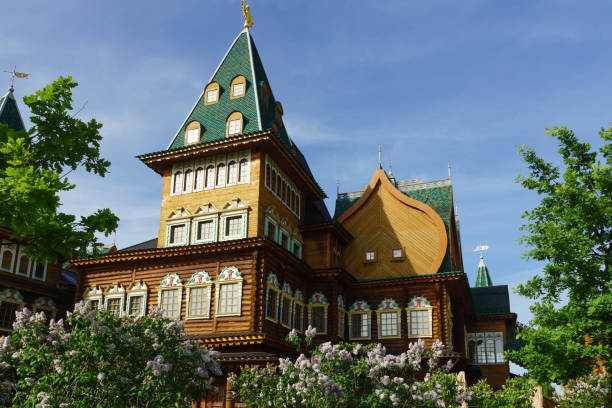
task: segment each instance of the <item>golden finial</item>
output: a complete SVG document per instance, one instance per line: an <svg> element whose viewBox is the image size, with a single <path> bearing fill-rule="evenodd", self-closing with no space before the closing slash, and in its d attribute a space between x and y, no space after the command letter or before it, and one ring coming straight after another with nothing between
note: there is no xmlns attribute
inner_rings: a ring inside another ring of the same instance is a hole
<svg viewBox="0 0 612 408"><path fill-rule="evenodd" d="M242 6L243 16L245 21L244 24L244 28L251 28L253 25L253 19L250 13L250 6L246 5L244 0L242 0Z"/></svg>

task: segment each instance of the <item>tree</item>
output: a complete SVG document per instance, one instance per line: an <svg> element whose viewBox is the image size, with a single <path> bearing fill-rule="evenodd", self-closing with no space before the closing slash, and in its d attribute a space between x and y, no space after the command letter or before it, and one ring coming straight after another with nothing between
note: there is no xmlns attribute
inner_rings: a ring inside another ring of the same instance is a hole
<svg viewBox="0 0 612 408"><path fill-rule="evenodd" d="M84 122L76 118L72 111L72 89L79 85L70 77L60 77L50 85L32 95L24 97L24 101L31 111L32 127L27 131L15 131L0 123L0 225L13 231L14 238L27 245L28 255L38 261L56 262L58 255L67 259L73 257L75 251L81 256L86 256L88 248L100 246L95 233L111 234L118 227L118 218L108 209L103 209L77 220L76 216L61 212L60 193L74 189L76 185L69 183L68 174L80 167L91 173L104 177L111 163L100 157L101 125L94 119Z"/></svg>
<svg viewBox="0 0 612 408"><path fill-rule="evenodd" d="M14 329L10 336L0 338L0 397L3 403L12 407L113 408L127 407L191 406L191 402L200 399L212 386L215 377L222 374L216 358L217 352L199 349L195 343L185 339L181 323L163 318L157 310L144 317L118 317L109 312L92 310L90 302L76 304L74 313L68 315L66 324L61 320L47 323L44 313L33 314L27 309L17 313Z"/></svg>
<svg viewBox="0 0 612 408"><path fill-rule="evenodd" d="M598 131L604 145L598 150L593 151L588 143L581 142L573 132L565 127L554 127L546 132L558 140L563 170L539 157L533 149L523 146L519 151L530 172L528 176L518 176L517 183L541 196L540 204L522 215L527 221L520 230L525 232L520 241L529 247L525 254L526 258L545 262L542 273L516 288L518 293L536 301L531 308L534 318L529 329L522 330L519 335L525 343L523 349L507 354L511 360L527 368L530 374L542 383L553 382L564 384L572 379L588 375L598 363L610 369L612 341L612 297L611 293L612 229L612 128Z"/></svg>

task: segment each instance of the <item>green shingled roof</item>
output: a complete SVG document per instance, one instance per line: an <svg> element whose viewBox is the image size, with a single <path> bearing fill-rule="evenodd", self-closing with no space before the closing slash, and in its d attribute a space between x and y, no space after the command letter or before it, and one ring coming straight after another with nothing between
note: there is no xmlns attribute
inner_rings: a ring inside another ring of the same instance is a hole
<svg viewBox="0 0 612 408"><path fill-rule="evenodd" d="M489 274L488 269L484 262L484 258L481 254L477 274L475 287L483 287L492 286L492 281Z"/></svg>
<svg viewBox="0 0 612 408"><path fill-rule="evenodd" d="M25 127L19 111L18 106L13 94L13 88L11 87L7 93L0 98L0 122L8 125L10 129L17 130L25 130Z"/></svg>
<svg viewBox="0 0 612 408"><path fill-rule="evenodd" d="M448 236L450 229L450 221L452 206L452 186L449 180L443 180L425 183L414 180L407 181L399 181L396 188L409 197L424 203L431 207L440 216L444 223ZM354 193L339 194L336 201L336 206L333 219L336 219L351 207L363 194L366 190L362 190ZM439 271L451 271L450 258L450 246L447 246L447 251L444 259L440 267Z"/></svg>
<svg viewBox="0 0 612 408"><path fill-rule="evenodd" d="M506 314L511 313L510 308L509 294L507 285L497 285L499 286L477 287L470 288L474 309L476 316L502 314Z"/></svg>

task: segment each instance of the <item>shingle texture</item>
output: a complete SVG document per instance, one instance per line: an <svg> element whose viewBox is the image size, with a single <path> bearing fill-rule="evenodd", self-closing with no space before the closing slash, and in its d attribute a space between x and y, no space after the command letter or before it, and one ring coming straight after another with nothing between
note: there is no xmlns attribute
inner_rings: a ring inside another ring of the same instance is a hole
<svg viewBox="0 0 612 408"><path fill-rule="evenodd" d="M496 285L498 286L478 287L470 288L475 314L478 316L511 313L510 308L509 294L507 285Z"/></svg>
<svg viewBox="0 0 612 408"><path fill-rule="evenodd" d="M12 91L10 91L0 98L0 122L8 125L10 129L17 130L26 130L18 108L17 103L12 94Z"/></svg>

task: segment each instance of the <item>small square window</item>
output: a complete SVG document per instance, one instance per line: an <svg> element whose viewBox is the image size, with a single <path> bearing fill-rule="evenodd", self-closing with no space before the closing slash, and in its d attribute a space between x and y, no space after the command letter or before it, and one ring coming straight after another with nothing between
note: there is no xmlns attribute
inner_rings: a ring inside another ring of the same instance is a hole
<svg viewBox="0 0 612 408"><path fill-rule="evenodd" d="M365 252L365 262L376 262L376 253L374 250L370 250Z"/></svg>
<svg viewBox="0 0 612 408"><path fill-rule="evenodd" d="M213 103L217 101L218 90L216 89L215 89L207 92L206 101L208 103Z"/></svg>
<svg viewBox="0 0 612 408"><path fill-rule="evenodd" d="M402 248L396 248L392 250L392 260L403 260L405 257L404 252Z"/></svg>
<svg viewBox="0 0 612 408"><path fill-rule="evenodd" d="M214 232L214 220L207 220L198 222L197 226L196 235L196 239L199 241L208 241L213 240L215 235Z"/></svg>
<svg viewBox="0 0 612 408"><path fill-rule="evenodd" d="M187 131L187 144L192 144L198 142L199 136L199 129L191 129Z"/></svg>
<svg viewBox="0 0 612 408"><path fill-rule="evenodd" d="M244 84L242 83L238 83L233 86L232 96L237 97L235 96L240 96L244 94Z"/></svg>
<svg viewBox="0 0 612 408"><path fill-rule="evenodd" d="M225 233L226 237L237 237L242 235L243 223L243 218L240 214L239 216L234 216L226 218Z"/></svg>
<svg viewBox="0 0 612 408"><path fill-rule="evenodd" d="M184 242L185 240L185 225L181 224L179 225L174 225L170 227L170 234L169 243L172 244L180 244Z"/></svg>
<svg viewBox="0 0 612 408"><path fill-rule="evenodd" d="M142 310L144 306L144 297L143 295L139 295L137 296L133 296L129 297L129 299L128 312L130 316L137 316L141 315Z"/></svg>
<svg viewBox="0 0 612 408"><path fill-rule="evenodd" d="M241 131L241 119L234 119L229 122L228 134L231 135L239 134Z"/></svg>

